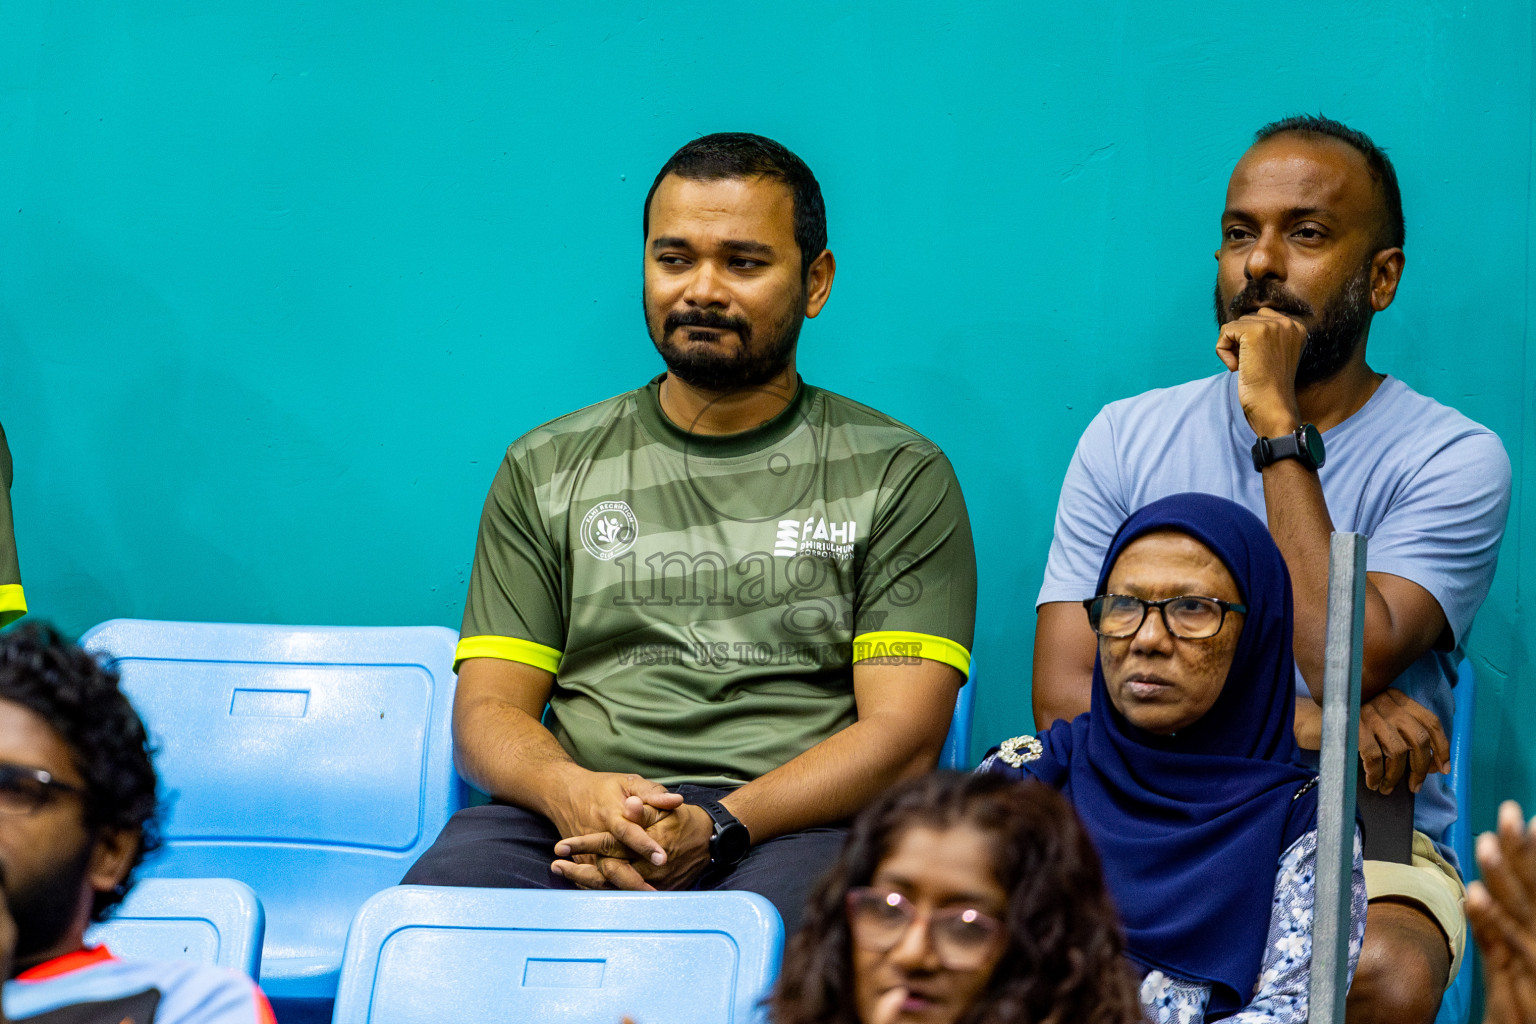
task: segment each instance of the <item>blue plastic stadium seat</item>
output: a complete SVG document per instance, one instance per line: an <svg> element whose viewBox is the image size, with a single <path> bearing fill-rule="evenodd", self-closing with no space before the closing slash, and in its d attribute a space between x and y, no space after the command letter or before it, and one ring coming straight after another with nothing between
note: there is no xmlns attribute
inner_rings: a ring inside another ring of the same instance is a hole
<svg viewBox="0 0 1536 1024"><path fill-rule="evenodd" d="M1457 808L1457 819L1446 831L1445 842L1456 854L1463 876L1468 876L1473 870L1473 838L1470 819L1470 789L1473 722L1475 715L1475 673L1470 659L1464 659L1457 668L1457 682L1454 688L1455 710L1451 741L1451 769L1449 783L1455 796Z"/></svg>
<svg viewBox="0 0 1536 1024"><path fill-rule="evenodd" d="M260 980L275 1004L296 1003L292 1017L325 1016L336 987L348 924L367 897L395 883L436 837L450 814L464 804L465 791L451 764L450 718L455 680L452 663L456 634L445 628L302 627L111 620L88 632L82 643L116 658L126 692L147 723L171 809L165 823L165 850L145 870L161 877L229 876L245 881L258 892L268 917Z"/></svg>
<svg viewBox="0 0 1536 1024"><path fill-rule="evenodd" d="M958 693L950 729L941 752L938 767L956 770L967 770L972 767L970 754L975 688L975 661L973 657L968 678Z"/></svg>
<svg viewBox="0 0 1536 1024"><path fill-rule="evenodd" d="M138 882L107 922L90 927L85 938L88 944L105 944L118 958L187 960L239 970L254 978L258 976L265 925L264 910L255 892L245 883L227 878L168 879L148 878Z"/></svg>
<svg viewBox="0 0 1536 1024"><path fill-rule="evenodd" d="M746 892L636 893L449 888L405 886L379 893L362 907L349 933L333 1024L439 1024L445 1021L536 1021L540 1024L616 1024L627 1015L640 1024L744 1024L765 1019L758 1006L777 974L783 946L783 922L764 898Z"/></svg>
<svg viewBox="0 0 1536 1024"><path fill-rule="evenodd" d="M1465 659L1458 665L1456 685L1454 689L1455 707L1451 743L1451 769L1449 780L1456 799L1457 819L1446 832L1445 842L1456 854L1463 877L1469 879L1475 870L1470 814L1471 764L1475 702L1475 675L1470 659ZM1469 1020L1474 986L1473 960L1475 949L1469 935L1467 948L1460 971L1444 995L1436 1020L1437 1024L1465 1024Z"/></svg>

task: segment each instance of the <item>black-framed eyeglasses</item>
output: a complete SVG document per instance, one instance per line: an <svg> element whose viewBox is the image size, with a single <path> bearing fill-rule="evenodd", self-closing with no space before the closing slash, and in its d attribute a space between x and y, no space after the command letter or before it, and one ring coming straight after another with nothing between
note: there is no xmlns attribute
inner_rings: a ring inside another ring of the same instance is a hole
<svg viewBox="0 0 1536 1024"><path fill-rule="evenodd" d="M1185 639L1206 639L1220 632L1228 612L1247 613L1246 605L1198 595L1183 595L1152 601L1128 595L1104 594L1083 601L1091 626L1099 636L1111 638L1127 638L1139 632L1149 610L1157 608L1169 634Z"/></svg>
<svg viewBox="0 0 1536 1024"><path fill-rule="evenodd" d="M928 936L941 964L952 971L973 970L984 963L1003 935L1003 925L993 916L975 908L954 906L935 909L928 913ZM855 944L877 953L887 952L898 944L919 916L917 907L899 892L861 886L850 890L846 898L846 911Z"/></svg>
<svg viewBox="0 0 1536 1024"><path fill-rule="evenodd" d="M83 797L86 791L81 787L59 781L49 771L8 763L0 763L0 815L24 815L33 813L46 804L55 792L72 793Z"/></svg>

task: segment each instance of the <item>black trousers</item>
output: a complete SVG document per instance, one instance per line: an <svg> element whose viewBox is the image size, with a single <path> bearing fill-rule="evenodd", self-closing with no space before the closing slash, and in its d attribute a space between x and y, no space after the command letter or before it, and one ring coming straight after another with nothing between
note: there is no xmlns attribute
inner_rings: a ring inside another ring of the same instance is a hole
<svg viewBox="0 0 1536 1024"><path fill-rule="evenodd" d="M506 888L574 889L573 884L550 871L554 845L562 838L548 819L519 807L495 803L463 809L452 816L435 842L406 874L401 884ZM840 827L806 829L755 845L734 869L708 870L696 880L693 890L743 890L758 893L770 901L783 917L787 937L797 929L805 902L814 886L841 850L847 831ZM700 804L726 796L731 790L683 784L673 788L687 803Z"/></svg>

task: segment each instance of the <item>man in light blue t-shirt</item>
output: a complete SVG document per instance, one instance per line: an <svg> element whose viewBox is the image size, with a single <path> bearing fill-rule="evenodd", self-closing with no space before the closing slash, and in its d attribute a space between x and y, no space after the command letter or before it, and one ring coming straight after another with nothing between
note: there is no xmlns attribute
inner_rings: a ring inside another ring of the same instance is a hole
<svg viewBox="0 0 1536 1024"><path fill-rule="evenodd" d="M1441 840L1456 808L1445 781L1456 669L1466 635L1491 583L1509 502L1511 470L1503 445L1493 432L1366 365L1366 343L1371 317L1392 304L1404 266L1402 205L1392 163L1367 137L1331 120L1298 116L1264 127L1232 173L1223 218L1216 291L1217 355L1229 372L1109 404L1093 420L1078 443L1063 485L1044 584L1038 596L1033 698L1037 729L1087 710L1096 643L1080 602L1094 593L1098 569L1113 534L1128 514L1163 495L1194 490L1228 496L1265 518L1288 563L1296 596L1297 739L1316 750L1320 732L1329 535L1335 529L1368 534L1368 573L1360 745L1368 785L1385 793L1404 783L1416 792L1412 865L1367 861L1369 907L1364 949L1347 1008L1349 1022L1434 1020L1443 990L1460 965L1465 939L1461 880Z"/></svg>

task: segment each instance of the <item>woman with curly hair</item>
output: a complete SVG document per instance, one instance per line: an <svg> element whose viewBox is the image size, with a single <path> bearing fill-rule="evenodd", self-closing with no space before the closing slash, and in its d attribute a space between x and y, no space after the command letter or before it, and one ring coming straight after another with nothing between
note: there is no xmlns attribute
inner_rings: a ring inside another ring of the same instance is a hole
<svg viewBox="0 0 1536 1024"><path fill-rule="evenodd" d="M858 815L842 854L811 897L801 930L790 940L769 1013L774 1024L1129 1024L1142 1020L1115 913L1104 889L1096 853L1069 806L1048 787L1016 783L994 776L937 773L894 788Z"/></svg>

